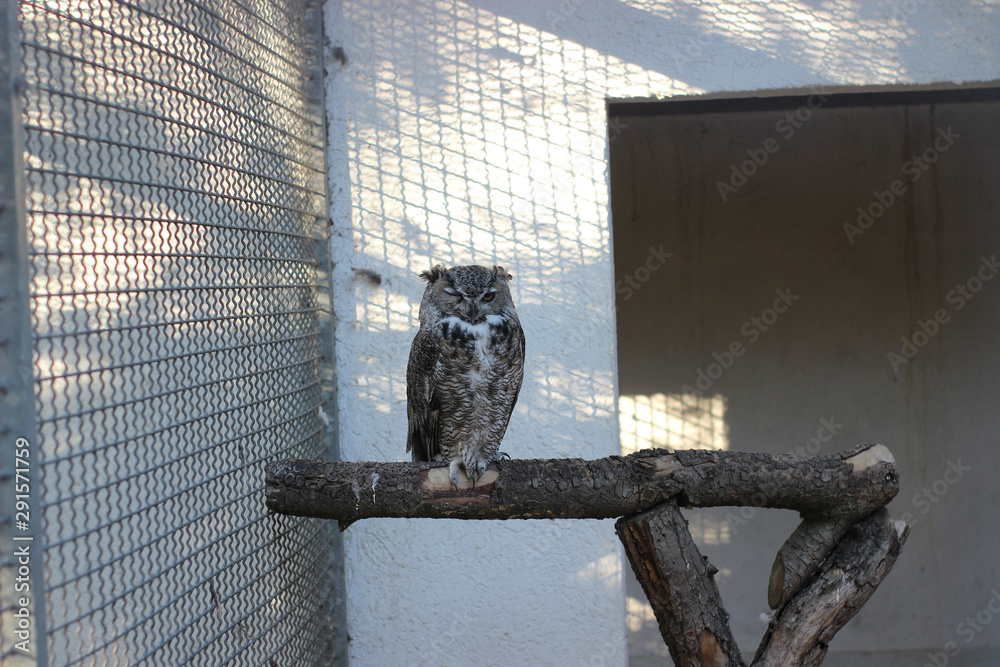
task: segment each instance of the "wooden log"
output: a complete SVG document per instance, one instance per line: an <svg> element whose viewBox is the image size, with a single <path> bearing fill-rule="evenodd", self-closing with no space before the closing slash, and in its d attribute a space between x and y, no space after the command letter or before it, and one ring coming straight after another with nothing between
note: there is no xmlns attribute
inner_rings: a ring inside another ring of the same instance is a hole
<svg viewBox="0 0 1000 667"><path fill-rule="evenodd" d="M339 520L342 530L355 520L378 517L419 517L470 519L589 518L624 517L615 526L648 597L675 662L684 665L743 665L714 581L715 570L696 548L678 506L753 506L798 510L804 520L777 554L767 593L776 613L752 664L772 666L819 665L834 634L860 609L892 567L908 531L904 523L891 521L884 507L899 491L894 459L883 445L861 445L851 450L818 458L733 452L644 450L628 456L585 461L580 459L512 460L492 464L475 488L465 476L455 490L444 465L428 463L274 461L266 466L266 500L271 511Z"/></svg>
<svg viewBox="0 0 1000 667"><path fill-rule="evenodd" d="M883 445L862 445L842 453L815 457L719 451L688 451L644 450L625 457L614 456L596 460L568 459L516 459L492 464L474 489L467 478L461 477L458 491L453 487L445 465L429 463L391 462L335 462L284 460L269 463L266 468L266 501L272 512L339 520L342 528L359 519L379 517L486 519L577 518L611 518L638 514L675 498L684 506L754 506L797 510L806 518L860 518L887 504L899 490L894 460Z"/></svg>
<svg viewBox="0 0 1000 667"><path fill-rule="evenodd" d="M768 589L768 604L774 610L789 600L840 540L855 521L850 517L804 519L779 550L772 567Z"/></svg>
<svg viewBox="0 0 1000 667"><path fill-rule="evenodd" d="M639 515L621 518L616 523L616 529L633 569L652 607L662 635L675 664L699 667L742 667L744 663L732 635L714 576L717 571L700 552L694 542L676 502L670 501Z"/></svg>
<svg viewBox="0 0 1000 667"><path fill-rule="evenodd" d="M814 667L821 664L832 638L864 605L893 566L908 536L909 529L904 522L892 520L886 509L882 508L852 526L802 590L778 611L770 623L751 667L786 667L793 666Z"/></svg>
<svg viewBox="0 0 1000 667"><path fill-rule="evenodd" d="M768 587L768 603L773 610L789 600L815 571L819 564L831 551L861 515L845 514L836 515L812 516L804 514L802 522L779 550L772 567ZM888 449L879 445L861 451L846 459L855 471L879 469L885 464L894 464L894 459Z"/></svg>

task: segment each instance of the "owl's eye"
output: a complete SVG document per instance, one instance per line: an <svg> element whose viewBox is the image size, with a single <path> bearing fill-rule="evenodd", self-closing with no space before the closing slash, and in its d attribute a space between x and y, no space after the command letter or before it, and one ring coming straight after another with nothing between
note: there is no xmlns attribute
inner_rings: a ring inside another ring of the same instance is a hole
<svg viewBox="0 0 1000 667"><path fill-rule="evenodd" d="M444 291L445 293L451 296L457 296L458 292L452 288L446 287L445 286Z"/></svg>
<svg viewBox="0 0 1000 667"><path fill-rule="evenodd" d="M486 303L488 303L494 300L495 296L495 292L489 292L483 296L481 300Z"/></svg>

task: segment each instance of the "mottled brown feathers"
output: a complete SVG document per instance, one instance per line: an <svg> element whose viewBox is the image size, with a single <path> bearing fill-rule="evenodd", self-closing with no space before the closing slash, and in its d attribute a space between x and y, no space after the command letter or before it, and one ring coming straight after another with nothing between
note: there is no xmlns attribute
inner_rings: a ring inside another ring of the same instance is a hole
<svg viewBox="0 0 1000 667"><path fill-rule="evenodd" d="M430 269L420 273L421 278L430 284L433 284L448 272L447 268L440 264L434 266ZM502 278L509 282L513 280L513 275L502 266L493 265L493 275L494 279Z"/></svg>
<svg viewBox="0 0 1000 667"><path fill-rule="evenodd" d="M498 449L505 432L522 383L525 344L523 334L508 286L510 275L503 267L470 265L447 268L438 265L420 275L427 282L419 313L420 325L411 347L407 373L408 450L415 461L440 460L449 463L450 474L457 487L457 475L463 471L475 481L483 474L488 464L500 456Z"/></svg>

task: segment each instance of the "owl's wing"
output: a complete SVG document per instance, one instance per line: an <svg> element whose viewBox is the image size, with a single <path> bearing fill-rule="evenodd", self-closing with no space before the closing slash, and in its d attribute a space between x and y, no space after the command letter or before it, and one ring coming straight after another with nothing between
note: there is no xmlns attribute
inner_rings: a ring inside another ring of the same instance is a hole
<svg viewBox="0 0 1000 667"><path fill-rule="evenodd" d="M497 445L504 436L519 395L523 380L523 369L525 357L525 337L518 321L512 327L512 346L516 346L518 353L512 354L512 362L513 390L511 400L503 406L504 413L499 423L503 425L497 440Z"/></svg>
<svg viewBox="0 0 1000 667"><path fill-rule="evenodd" d="M514 329L519 339L519 346L520 352L516 371L517 375L516 387L507 414L507 419L508 423L518 398L523 379L523 369L525 358L525 337L518 321Z"/></svg>
<svg viewBox="0 0 1000 667"><path fill-rule="evenodd" d="M443 342L439 335L422 329L416 334L411 348L407 370L407 406L408 422L407 449L410 453L413 461L431 461L439 452L439 421L440 403L435 395L433 377Z"/></svg>

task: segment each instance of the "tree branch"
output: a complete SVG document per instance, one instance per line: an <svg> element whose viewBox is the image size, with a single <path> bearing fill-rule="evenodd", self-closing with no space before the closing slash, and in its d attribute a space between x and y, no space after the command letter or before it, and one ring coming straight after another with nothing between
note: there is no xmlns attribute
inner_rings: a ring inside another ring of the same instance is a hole
<svg viewBox="0 0 1000 667"><path fill-rule="evenodd" d="M892 520L887 510L883 508L854 524L814 575L805 588L776 613L765 634L753 662L753 667L817 666L821 664L833 636L860 610L892 568L908 536L909 528L904 522Z"/></svg>
<svg viewBox="0 0 1000 667"><path fill-rule="evenodd" d="M714 576L717 571L699 551L675 502L671 501L639 515L619 519L615 526L637 578L643 587L675 664L702 667L743 667L744 663L731 632Z"/></svg>
<svg viewBox="0 0 1000 667"><path fill-rule="evenodd" d="M475 489L463 476L459 490L454 490L445 465L428 463L370 462L274 461L266 466L266 498L269 509L280 513L340 520L342 527L362 518L384 517L482 519L581 518L611 518L638 514L674 498L684 506L753 506L798 510L806 519L859 518L888 503L898 492L898 479L891 454L883 445L863 445L838 454L805 458L793 456L721 451L688 451L644 450L625 457L614 456L590 461L579 459L518 459L491 464Z"/></svg>

